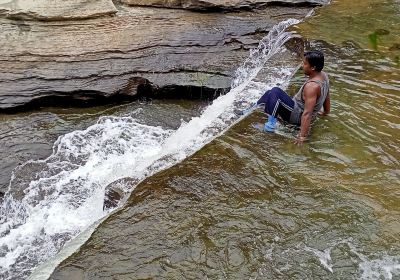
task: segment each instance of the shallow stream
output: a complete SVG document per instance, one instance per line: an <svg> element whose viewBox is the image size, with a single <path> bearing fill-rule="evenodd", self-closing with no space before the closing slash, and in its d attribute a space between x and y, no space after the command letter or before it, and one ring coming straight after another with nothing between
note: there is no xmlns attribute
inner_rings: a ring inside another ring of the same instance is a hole
<svg viewBox="0 0 400 280"><path fill-rule="evenodd" d="M28 159L36 146L22 145L39 130L37 145L45 145L49 156L51 147L46 143L58 133L47 135L46 125L57 123L61 133L66 122L76 125L77 130L60 138L51 157L42 161L34 161L17 168L11 186L26 186L24 207L17 208L8 199L1 208L11 213L0 235L0 258L4 270L8 261L8 280L17 275L19 267L13 263L21 257L22 244L52 244L45 250L58 250L57 244L79 234L76 229L104 217L101 206L103 186L128 175L143 180L138 186L129 182L123 187L135 189L125 204L102 222L81 249L56 268L51 279L379 279L400 279L400 2L392 0L378 1L356 1L338 0L316 11L315 15L289 29L308 39L309 48L322 49L327 57L325 71L330 75L332 108L330 115L315 121L309 141L300 147L293 144L294 131L282 125L274 135L254 129L252 125L263 121L266 117L260 108L243 119L237 117L237 110L254 100L268 87L280 84L293 94L304 80L300 69L296 72L297 62L285 51L270 56L253 54L261 63L243 72L259 71L242 79L235 90L210 104L187 102L178 103L130 104L114 108L104 108L67 115L45 113L47 118L54 118L35 129L34 117L38 114L2 117L12 133L32 122L32 126L20 131L20 138L12 136L10 147L21 145L16 155ZM46 237L27 242L27 233L44 231L42 227L33 228L34 220L45 223ZM41 279L51 265L44 263L32 275L32 279ZM19 232L4 230L10 219ZM8 252L4 250L6 244L20 244ZM4 153L12 164L15 155ZM61 220L57 212L70 214ZM15 187L14 198L22 194ZM37 203L44 203L37 213ZM146 179L142 174L154 175Z"/></svg>

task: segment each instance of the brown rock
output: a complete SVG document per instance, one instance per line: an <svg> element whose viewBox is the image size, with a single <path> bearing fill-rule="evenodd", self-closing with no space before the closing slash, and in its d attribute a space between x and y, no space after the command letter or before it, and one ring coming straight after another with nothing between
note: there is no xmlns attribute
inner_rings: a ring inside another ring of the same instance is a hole
<svg viewBox="0 0 400 280"><path fill-rule="evenodd" d="M111 209L117 207L124 194L122 190L118 188L110 188L106 190L105 195L103 207L104 211L105 210Z"/></svg>
<svg viewBox="0 0 400 280"><path fill-rule="evenodd" d="M109 210L114 208L118 206L123 200L127 198L128 193L124 187L125 186L131 184L136 184L137 182L138 181L132 178L124 178L119 180L118 180L110 184L106 187L104 196L103 209L105 210Z"/></svg>
<svg viewBox="0 0 400 280"><path fill-rule="evenodd" d="M55 20L85 19L90 18L113 14L114 14L118 11L111 0L0 0L0 14L8 18L19 19Z"/></svg>

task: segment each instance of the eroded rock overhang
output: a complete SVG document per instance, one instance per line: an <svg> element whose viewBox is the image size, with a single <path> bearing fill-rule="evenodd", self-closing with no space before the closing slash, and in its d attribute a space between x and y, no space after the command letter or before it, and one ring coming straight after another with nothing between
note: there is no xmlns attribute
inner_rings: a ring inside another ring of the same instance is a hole
<svg viewBox="0 0 400 280"><path fill-rule="evenodd" d="M179 98L213 97L229 90L235 71L249 54L249 49L255 47L272 26L287 18L303 18L315 4L324 4L325 1L297 1L146 1L149 7L142 7L144 1L128 1L112 2L108 0L54 0L0 0L0 30L1 42L0 49L2 69L0 76L0 111L13 111L33 106L65 104L69 102L80 104L117 99L133 99L141 96ZM211 4L227 11L222 13L209 13L191 11L202 4L206 8ZM228 12L232 7L237 7L241 11Z"/></svg>

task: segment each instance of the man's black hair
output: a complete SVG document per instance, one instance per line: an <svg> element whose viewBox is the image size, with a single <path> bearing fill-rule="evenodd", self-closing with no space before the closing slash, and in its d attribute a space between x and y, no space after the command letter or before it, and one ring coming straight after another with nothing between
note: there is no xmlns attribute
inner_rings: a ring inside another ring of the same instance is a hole
<svg viewBox="0 0 400 280"><path fill-rule="evenodd" d="M317 50L312 50L304 53L304 58L307 60L311 67L315 67L317 72L321 72L324 66L324 56L322 52Z"/></svg>

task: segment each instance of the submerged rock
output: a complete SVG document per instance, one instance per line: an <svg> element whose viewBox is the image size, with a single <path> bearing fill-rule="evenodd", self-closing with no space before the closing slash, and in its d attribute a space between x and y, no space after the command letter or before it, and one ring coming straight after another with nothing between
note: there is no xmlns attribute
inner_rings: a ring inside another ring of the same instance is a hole
<svg viewBox="0 0 400 280"><path fill-rule="evenodd" d="M389 35L390 33L390 31L385 29L376 29L374 33L378 35Z"/></svg>
<svg viewBox="0 0 400 280"><path fill-rule="evenodd" d="M127 185L133 185L137 184L138 181L135 179L127 177L127 178L120 179L108 185L107 186L105 190L103 206L103 210L110 210L115 208L118 206L127 199L128 193L127 189L126 188Z"/></svg>
<svg viewBox="0 0 400 280"><path fill-rule="evenodd" d="M103 210L108 210L117 207L122 198L123 198L124 194L123 190L122 190L118 188L108 188L105 192L104 204L103 205Z"/></svg>
<svg viewBox="0 0 400 280"><path fill-rule="evenodd" d="M388 49L391 51L400 50L400 43L395 43Z"/></svg>
<svg viewBox="0 0 400 280"><path fill-rule="evenodd" d="M114 14L118 11L111 0L32 0L0 0L0 15L4 16L8 18L19 19L57 20L84 19L107 15Z"/></svg>

